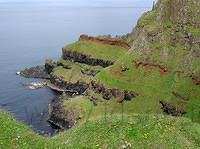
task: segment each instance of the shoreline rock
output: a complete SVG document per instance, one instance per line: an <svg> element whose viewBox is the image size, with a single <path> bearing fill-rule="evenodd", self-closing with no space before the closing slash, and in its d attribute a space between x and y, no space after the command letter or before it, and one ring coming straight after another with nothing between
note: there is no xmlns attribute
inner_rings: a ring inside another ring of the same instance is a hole
<svg viewBox="0 0 200 149"><path fill-rule="evenodd" d="M49 104L48 109L48 116L47 121L52 124L63 130L67 130L68 129L72 126L74 125L73 120L72 122L69 118L68 120L67 117L68 113L65 110L63 104L64 100L62 96L58 96L52 100L51 104Z"/></svg>
<svg viewBox="0 0 200 149"><path fill-rule="evenodd" d="M46 79L50 79L50 77L48 73L46 72L45 67L46 66L37 65L39 66L30 67L32 68L27 68L23 70L20 72L20 76L22 76L28 78L35 78Z"/></svg>
<svg viewBox="0 0 200 149"><path fill-rule="evenodd" d="M38 89L43 87L47 84L46 83L45 81L40 81L36 82L29 82L31 83L27 82L21 82L19 83L23 86L27 86L31 89Z"/></svg>

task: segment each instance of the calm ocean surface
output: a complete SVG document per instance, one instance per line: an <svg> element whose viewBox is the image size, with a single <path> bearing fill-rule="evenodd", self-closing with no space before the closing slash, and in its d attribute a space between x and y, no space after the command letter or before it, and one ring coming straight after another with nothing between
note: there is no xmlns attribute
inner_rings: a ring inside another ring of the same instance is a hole
<svg viewBox="0 0 200 149"><path fill-rule="evenodd" d="M38 131L43 131L47 133L53 133L54 129L50 127L46 120L48 109L48 105L55 96L55 93L46 87L36 90L32 90L27 87L23 87L19 83L23 81L37 81L37 79L28 79L14 75L17 71L21 71L25 68L37 65L43 65L46 58L50 58L56 60L61 56L61 48L68 44L76 41L80 34L99 35L107 34L116 35L121 35L130 32L136 24L138 19L142 14L142 13L151 9L150 7L144 8L139 8L135 7L133 8L87 7L69 7L65 5L47 4L43 3L43 4L12 4L13 3L4 4L0 3L0 108L7 110L18 120L23 121L25 124L32 125L34 130Z"/></svg>

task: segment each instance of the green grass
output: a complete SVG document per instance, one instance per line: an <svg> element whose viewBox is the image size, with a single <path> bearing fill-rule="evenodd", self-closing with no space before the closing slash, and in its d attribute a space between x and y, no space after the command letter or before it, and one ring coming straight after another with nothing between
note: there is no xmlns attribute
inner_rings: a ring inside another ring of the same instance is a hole
<svg viewBox="0 0 200 149"><path fill-rule="evenodd" d="M198 148L200 145L200 124L192 123L189 119L181 118L175 118L167 116L159 115L139 115L135 114L129 115L124 114L122 119L122 114L114 115L107 115L106 118L103 116L90 117L87 123L80 123L74 127L69 130L51 138L39 136L32 132L28 127L23 124L19 123L6 113L0 110L0 120L1 124L0 135L0 148L13 149L36 149L34 148L43 149L47 148L52 149L56 148L63 149L72 148L76 149L89 148L121 148L129 142L133 148Z"/></svg>
<svg viewBox="0 0 200 149"><path fill-rule="evenodd" d="M79 117L83 117L85 120L86 115L89 113L90 109L94 107L93 103L86 97L84 96L79 96L75 98L70 98L64 101L64 106L66 111L68 111L70 118L68 116L68 119L79 119Z"/></svg>
<svg viewBox="0 0 200 149"><path fill-rule="evenodd" d="M159 12L156 10L152 11L150 11L146 13L145 13L138 19L138 23L142 25L150 24L152 21L153 19L154 21L154 19Z"/></svg>
<svg viewBox="0 0 200 149"><path fill-rule="evenodd" d="M186 26L186 31L192 34L192 36L193 36L199 39L200 37L200 29L198 28L196 28L192 26Z"/></svg>
<svg viewBox="0 0 200 149"><path fill-rule="evenodd" d="M184 76L178 76L176 72L172 70L167 74L161 75L157 68L149 69L143 69L141 65L137 70L132 60L131 54L127 54L127 55L110 67L105 69L95 76L95 79L98 80L108 88L114 88L131 90L140 94L138 97L131 99L134 101L128 102L132 108L132 112L137 113L153 113L160 110L160 106L159 101L166 101L175 105L181 109L185 109L187 113L186 116L192 118L192 115L196 118L193 119L196 121L200 121L199 113L200 111L200 96L198 93L200 92L200 88L193 83L190 77L185 78ZM185 101L179 99L172 94L172 92L177 92L182 96L191 100L187 101L186 100L187 106L182 108L179 104ZM108 69L112 69L114 71L122 73L125 76L111 75ZM119 65L122 64L130 69L125 72L121 72ZM175 64L174 62L171 66ZM195 114L192 114L194 112L195 110ZM194 93L191 92L194 91ZM142 111L141 109L142 106Z"/></svg>
<svg viewBox="0 0 200 149"><path fill-rule="evenodd" d="M45 138L35 134L33 131L23 124L18 122L11 116L7 113L1 110L0 111L0 148L3 149L14 149L12 148L21 149L26 149L35 147L38 148L41 146L45 147L46 141L48 141L48 139L45 139Z"/></svg>
<svg viewBox="0 0 200 149"><path fill-rule="evenodd" d="M77 66L72 67L72 69L66 69L61 66L57 66L59 67L54 68L52 73L50 74L60 80L74 84L81 80L85 80L83 81L88 82L90 79L90 77L82 74L82 73L79 67Z"/></svg>
<svg viewBox="0 0 200 149"><path fill-rule="evenodd" d="M66 46L64 49L70 51L76 51L82 53L86 55L90 55L92 59L93 58L96 59L109 60L115 62L116 60L127 52L127 49L126 49L122 47L111 45L100 44L92 42L86 41L78 41L74 43Z"/></svg>
<svg viewBox="0 0 200 149"><path fill-rule="evenodd" d="M152 22L144 26L145 31L149 33L158 32L160 31L162 26L157 22Z"/></svg>

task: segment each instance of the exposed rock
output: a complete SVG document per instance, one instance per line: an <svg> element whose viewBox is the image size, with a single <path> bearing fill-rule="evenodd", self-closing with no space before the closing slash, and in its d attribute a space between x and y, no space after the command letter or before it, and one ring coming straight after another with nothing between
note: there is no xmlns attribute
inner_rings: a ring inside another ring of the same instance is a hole
<svg viewBox="0 0 200 149"><path fill-rule="evenodd" d="M45 67L46 66L34 66L36 67L27 68L20 72L20 75L24 77L30 78L34 78L49 79L50 78L49 74L46 72Z"/></svg>
<svg viewBox="0 0 200 149"><path fill-rule="evenodd" d="M132 91L124 90L117 89L115 88L111 89L107 88L102 84L99 82L92 80L90 84L90 88L96 93L98 94L102 94L102 97L107 100L109 100L114 97L115 98L119 97L123 97L123 99L119 98L121 99L120 101L126 100L130 100L135 97L139 95L139 94Z"/></svg>
<svg viewBox="0 0 200 149"><path fill-rule="evenodd" d="M119 66L122 72L124 72L130 69L124 66L125 65L120 64L120 66Z"/></svg>
<svg viewBox="0 0 200 149"><path fill-rule="evenodd" d="M19 83L23 86L27 86L31 88L32 89L37 89L42 88L45 84L46 86L46 82L44 81L40 81L36 82L30 82L32 83L26 82L21 82Z"/></svg>
<svg viewBox="0 0 200 149"><path fill-rule="evenodd" d="M71 119L68 119L68 114L66 110L64 108L64 104L63 106L64 100L62 97L63 96L59 96L57 97L53 100L52 100L51 104L49 104L48 110L49 112L47 121L63 130L65 129L69 129L70 127L74 125L75 122Z"/></svg>
<svg viewBox="0 0 200 149"><path fill-rule="evenodd" d="M78 120L82 119L85 115L86 114L88 109L82 108L82 104L80 103L68 105L69 104L71 103L71 100L75 100L75 98L69 98L64 92L62 95L58 96L49 104L48 113L49 113L48 118L47 120L52 124L60 128L61 129L65 129L65 130L70 128L76 124ZM93 99L92 97L93 103L97 101L99 99ZM89 100L88 102L90 102ZM84 101L83 102L84 104ZM92 106L92 103L91 104Z"/></svg>
<svg viewBox="0 0 200 149"><path fill-rule="evenodd" d="M197 21L195 20L199 13L198 7L200 6L200 1L198 0L172 0L174 1L168 0L159 0L156 5L155 8L156 10L160 12L160 17L163 21L167 21L170 20L174 23L176 23L187 24L192 25L197 23Z"/></svg>
<svg viewBox="0 0 200 149"><path fill-rule="evenodd" d="M105 38L93 37L86 35L81 35L79 39L79 41L89 41L97 43L104 44L119 46L124 48L129 49L130 47L128 44L121 40L112 38Z"/></svg>
<svg viewBox="0 0 200 149"><path fill-rule="evenodd" d="M98 102L102 102L102 100L96 97L91 93L88 91L87 90L84 94L84 96L87 96L90 100L90 102L91 100L96 107L98 104Z"/></svg>
<svg viewBox="0 0 200 149"><path fill-rule="evenodd" d="M200 37L199 27L200 27L200 0L158 0L157 4L154 7L153 11L151 11L144 13L133 30L131 34L131 48L128 53L133 55L133 61L141 65L147 65L144 67L148 67L151 65L158 68L161 74L167 74L168 72L179 71L183 72L185 77L186 76L197 73L200 79L200 69L198 69L199 65L198 63L200 55L199 49ZM193 78L193 82L198 85L198 81L197 83ZM166 70L163 68L167 68Z"/></svg>
<svg viewBox="0 0 200 149"><path fill-rule="evenodd" d="M72 65L70 64L65 64L61 62L58 61L57 66L61 66L66 69L72 69Z"/></svg>
<svg viewBox="0 0 200 149"><path fill-rule="evenodd" d="M110 61L107 60L107 61L100 59L96 59L89 57L91 56L85 55L76 51L71 51L63 49L62 52L63 50L63 56L62 56L64 60L70 60L70 61L82 63L94 66L99 66L97 65L104 67L104 68L114 64L114 62Z"/></svg>
<svg viewBox="0 0 200 149"><path fill-rule="evenodd" d="M62 89L67 91L68 90L73 91L78 93L76 94L82 94L89 86L90 85L85 82L81 81L79 81L75 83L71 83L67 81L61 79L54 75L51 75L51 76L50 80L52 84L54 84L57 88Z"/></svg>
<svg viewBox="0 0 200 149"><path fill-rule="evenodd" d="M45 70L49 75L51 73L53 69L57 66L57 63L50 59L46 59L45 62Z"/></svg>
<svg viewBox="0 0 200 149"><path fill-rule="evenodd" d="M180 116L185 114L187 113L183 110L178 110L175 106L164 101L160 101L160 103L162 106L162 108L163 112L164 112L169 115L176 116Z"/></svg>
<svg viewBox="0 0 200 149"><path fill-rule="evenodd" d="M100 71L98 71L91 69L81 69L81 72L86 75L90 75L93 76L97 75Z"/></svg>
<svg viewBox="0 0 200 149"><path fill-rule="evenodd" d="M110 100L112 97L112 90L110 89L105 88L104 92L101 93L103 98L107 100Z"/></svg>
<svg viewBox="0 0 200 149"><path fill-rule="evenodd" d="M71 93L71 95L75 94L78 95L79 93L78 92L74 90L70 90L59 88L53 84L49 82L47 82L47 86L53 90L57 92L66 92Z"/></svg>
<svg viewBox="0 0 200 149"><path fill-rule="evenodd" d="M125 90L124 93L124 99L126 100L130 100L134 97L138 96L138 94L132 91Z"/></svg>

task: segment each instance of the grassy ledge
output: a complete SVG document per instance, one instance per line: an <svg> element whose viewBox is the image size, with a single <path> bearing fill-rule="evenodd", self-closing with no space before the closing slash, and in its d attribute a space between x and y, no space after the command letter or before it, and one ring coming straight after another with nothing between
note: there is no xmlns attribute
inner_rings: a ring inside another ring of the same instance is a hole
<svg viewBox="0 0 200 149"><path fill-rule="evenodd" d="M86 55L90 55L92 57L90 58L106 60L116 61L120 56L124 55L127 51L126 49L118 46L110 45L105 45L92 42L88 41L78 41L74 43L66 46L65 48L64 46L64 50L71 51L76 51L80 53L82 53Z"/></svg>

